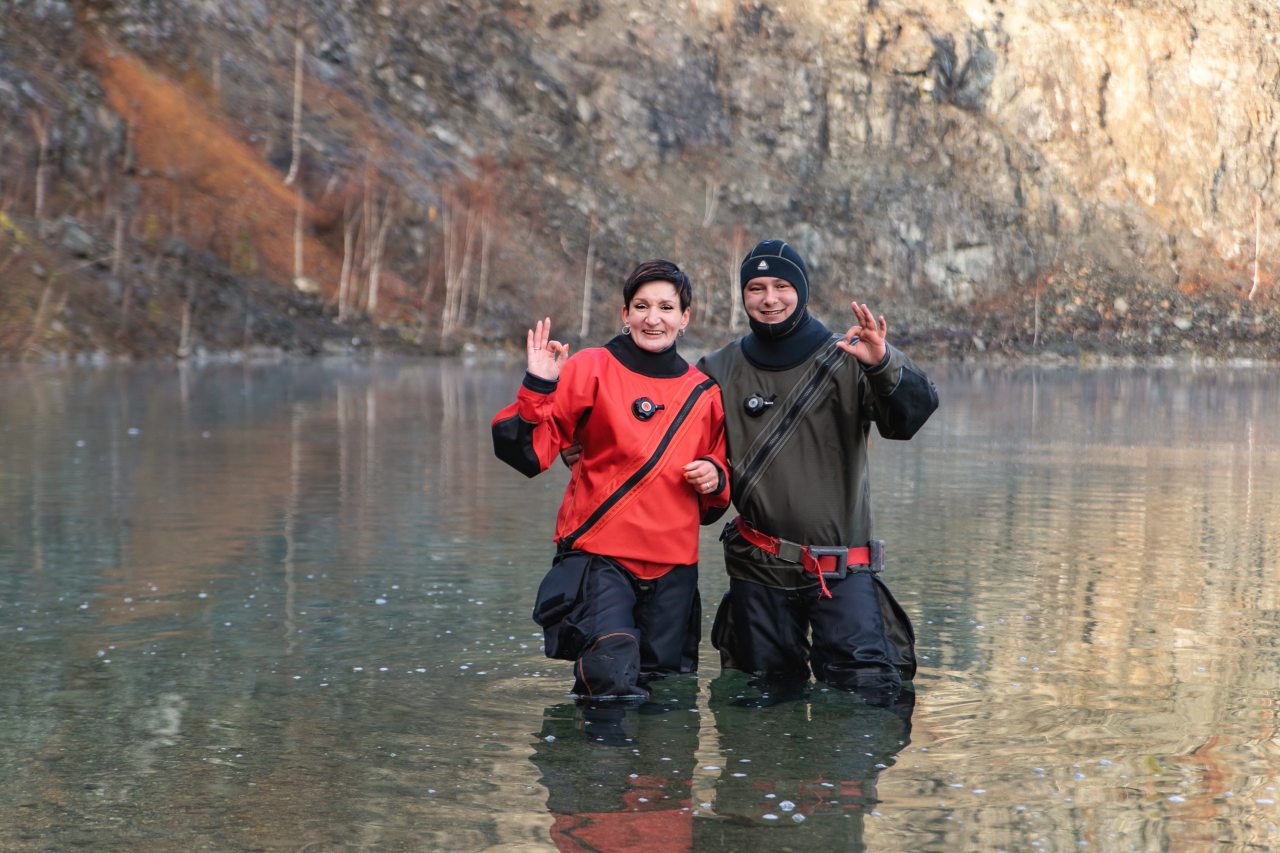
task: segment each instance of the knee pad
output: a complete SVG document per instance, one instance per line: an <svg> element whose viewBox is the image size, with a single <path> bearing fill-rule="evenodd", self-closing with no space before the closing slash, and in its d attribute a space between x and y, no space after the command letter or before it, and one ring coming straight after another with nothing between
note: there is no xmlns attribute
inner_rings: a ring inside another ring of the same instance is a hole
<svg viewBox="0 0 1280 853"><path fill-rule="evenodd" d="M576 662L574 694L586 698L644 698L649 694L639 685L640 667L640 656L638 640L633 634L624 631L603 635L592 642Z"/></svg>

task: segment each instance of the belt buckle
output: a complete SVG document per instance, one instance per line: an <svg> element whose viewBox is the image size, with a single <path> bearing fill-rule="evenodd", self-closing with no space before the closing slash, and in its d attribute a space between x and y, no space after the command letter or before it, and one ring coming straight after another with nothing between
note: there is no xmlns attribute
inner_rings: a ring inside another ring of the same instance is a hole
<svg viewBox="0 0 1280 853"><path fill-rule="evenodd" d="M779 538L778 543L778 550L776 556L784 561L803 565L803 557L805 550L804 546L788 540Z"/></svg>
<svg viewBox="0 0 1280 853"><path fill-rule="evenodd" d="M831 546L808 546L807 550L810 556L817 560L822 557L837 557L837 564L835 569L829 572L821 571L821 566L819 562L819 573L823 579L843 579L847 575L849 551L847 547Z"/></svg>

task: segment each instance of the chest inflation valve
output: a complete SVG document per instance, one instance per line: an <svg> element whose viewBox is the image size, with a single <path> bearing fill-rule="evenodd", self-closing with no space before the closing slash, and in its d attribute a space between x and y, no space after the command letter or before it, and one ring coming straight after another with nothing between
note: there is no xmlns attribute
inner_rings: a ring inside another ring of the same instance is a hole
<svg viewBox="0 0 1280 853"><path fill-rule="evenodd" d="M758 393L753 393L744 400L743 405L746 414L752 417L758 417L764 413L767 408L773 406L776 401L776 395L771 395L767 398Z"/></svg>
<svg viewBox="0 0 1280 853"><path fill-rule="evenodd" d="M641 397L632 402L632 411L635 417L642 421L646 421L653 417L657 412L662 410L666 407L660 404L656 404L650 399L646 397Z"/></svg>

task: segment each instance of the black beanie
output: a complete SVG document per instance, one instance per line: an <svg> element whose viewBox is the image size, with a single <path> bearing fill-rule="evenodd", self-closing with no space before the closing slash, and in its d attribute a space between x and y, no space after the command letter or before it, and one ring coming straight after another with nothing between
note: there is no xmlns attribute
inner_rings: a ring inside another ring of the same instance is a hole
<svg viewBox="0 0 1280 853"><path fill-rule="evenodd" d="M745 257L740 267L740 287L744 289L751 279L759 277L775 277L789 282L796 289L797 305L790 317L782 323L770 325L749 321L758 336L773 338L785 336L801 324L806 317L806 309L809 293L807 268L801 255L787 243L780 240L765 240L757 244Z"/></svg>

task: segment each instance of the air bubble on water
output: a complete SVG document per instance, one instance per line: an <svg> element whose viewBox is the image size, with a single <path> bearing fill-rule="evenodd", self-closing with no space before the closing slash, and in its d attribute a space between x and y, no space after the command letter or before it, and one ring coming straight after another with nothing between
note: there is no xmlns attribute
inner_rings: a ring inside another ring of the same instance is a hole
<svg viewBox="0 0 1280 853"><path fill-rule="evenodd" d="M82 448L86 446L86 442L82 439L80 439L75 442L75 446Z"/></svg>
<svg viewBox="0 0 1280 853"><path fill-rule="evenodd" d="M768 793L764 795L766 799L776 799L777 795L776 793Z"/></svg>
<svg viewBox="0 0 1280 853"><path fill-rule="evenodd" d="M98 649L97 653L97 657L105 657L106 653L105 650Z"/></svg>
<svg viewBox="0 0 1280 853"><path fill-rule="evenodd" d="M414 671L418 673L424 673L428 670L422 667L417 667Z"/></svg>
<svg viewBox="0 0 1280 853"><path fill-rule="evenodd" d="M773 821L774 820L778 820L778 815L770 813L765 813L767 814L762 815L762 819L767 820Z"/></svg>
<svg viewBox="0 0 1280 853"><path fill-rule="evenodd" d="M547 735L544 739L545 742L551 743L556 740L556 735Z"/></svg>
<svg viewBox="0 0 1280 853"><path fill-rule="evenodd" d="M353 672L361 672L365 669L364 668L363 666L353 666L353 669L352 667Z"/></svg>
<svg viewBox="0 0 1280 853"><path fill-rule="evenodd" d="M86 602L79 605L79 609L82 610L86 610L89 608L89 604Z"/></svg>
<svg viewBox="0 0 1280 853"><path fill-rule="evenodd" d="M803 814L797 813L793 814L791 818L793 822L799 823L804 822L805 818Z"/></svg>
<svg viewBox="0 0 1280 853"><path fill-rule="evenodd" d="M296 681L302 679L302 675L296 675L292 676L292 679Z"/></svg>
<svg viewBox="0 0 1280 853"><path fill-rule="evenodd" d="M1169 802L1178 803L1186 802L1183 796L1174 794L1167 798Z"/></svg>
<svg viewBox="0 0 1280 853"><path fill-rule="evenodd" d="M200 599L206 599L208 596L207 592L199 592L197 597Z"/></svg>
<svg viewBox="0 0 1280 853"><path fill-rule="evenodd" d="M390 669L388 667L382 666L384 667L379 667L379 672L386 672Z"/></svg>
<svg viewBox="0 0 1280 853"><path fill-rule="evenodd" d="M130 427L127 431L128 435L134 436L139 435L141 431L139 428L134 427Z"/></svg>
<svg viewBox="0 0 1280 853"><path fill-rule="evenodd" d="M383 605L387 604L387 599L380 597L375 599L374 603L377 605Z"/></svg>
<svg viewBox="0 0 1280 853"><path fill-rule="evenodd" d="M778 805L779 809L785 812L792 812L795 808L795 804L788 800L782 800Z"/></svg>
<svg viewBox="0 0 1280 853"><path fill-rule="evenodd" d="M702 767L702 770L707 771L720 771L721 767L714 765L706 765Z"/></svg>

